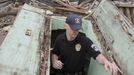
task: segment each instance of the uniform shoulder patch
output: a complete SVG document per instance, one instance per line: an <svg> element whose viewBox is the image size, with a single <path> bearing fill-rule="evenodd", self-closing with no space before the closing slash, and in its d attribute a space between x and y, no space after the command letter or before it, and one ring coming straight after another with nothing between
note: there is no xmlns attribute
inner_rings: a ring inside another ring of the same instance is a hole
<svg viewBox="0 0 134 75"><path fill-rule="evenodd" d="M93 45L92 43L91 48L92 48L96 51L100 51L99 50L94 43Z"/></svg>

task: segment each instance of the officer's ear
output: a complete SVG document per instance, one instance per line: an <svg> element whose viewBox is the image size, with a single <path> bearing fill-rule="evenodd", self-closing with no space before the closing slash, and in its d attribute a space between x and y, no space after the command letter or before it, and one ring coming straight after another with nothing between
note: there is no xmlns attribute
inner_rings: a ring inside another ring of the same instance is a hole
<svg viewBox="0 0 134 75"><path fill-rule="evenodd" d="M65 22L64 24L64 28L67 29L68 27L68 26Z"/></svg>

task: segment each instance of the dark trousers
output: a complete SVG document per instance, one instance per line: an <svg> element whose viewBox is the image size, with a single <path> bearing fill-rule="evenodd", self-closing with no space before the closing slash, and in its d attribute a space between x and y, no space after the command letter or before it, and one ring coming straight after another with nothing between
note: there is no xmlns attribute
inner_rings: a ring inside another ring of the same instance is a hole
<svg viewBox="0 0 134 75"><path fill-rule="evenodd" d="M57 72L56 75L86 75L84 71L72 73L64 72L60 71L62 72Z"/></svg>

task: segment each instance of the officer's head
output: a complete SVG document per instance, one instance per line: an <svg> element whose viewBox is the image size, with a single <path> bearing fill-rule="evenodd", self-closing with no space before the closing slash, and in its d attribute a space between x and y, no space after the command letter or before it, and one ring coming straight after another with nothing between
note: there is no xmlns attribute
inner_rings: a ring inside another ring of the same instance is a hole
<svg viewBox="0 0 134 75"><path fill-rule="evenodd" d="M65 26L64 26L66 30L67 33L73 38L75 38L78 34L80 29L82 29L82 18L79 16L75 14L69 14L66 19L65 24Z"/></svg>
<svg viewBox="0 0 134 75"><path fill-rule="evenodd" d="M66 19L66 23L69 25L72 30L78 30L82 29L82 18L79 16L75 14L69 14Z"/></svg>

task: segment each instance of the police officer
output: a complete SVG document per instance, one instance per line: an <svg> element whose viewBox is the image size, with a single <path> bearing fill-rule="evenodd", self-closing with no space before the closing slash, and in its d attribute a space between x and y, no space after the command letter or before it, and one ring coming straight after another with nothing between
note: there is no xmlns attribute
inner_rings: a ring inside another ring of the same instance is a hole
<svg viewBox="0 0 134 75"><path fill-rule="evenodd" d="M88 54L99 62L104 65L104 66L107 71L112 73L113 74L117 73L117 67L116 65L111 63L100 53L99 49L97 49L91 40L85 36L79 33L79 30L82 29L82 21L81 17L75 14L69 14L66 19L64 26L64 27L66 30L66 32L58 36L55 42L55 44L54 48L52 52L52 64L53 68L57 69L58 71L59 69L59 73L56 74L63 75L84 75L83 71L85 62L86 62L86 54Z"/></svg>

